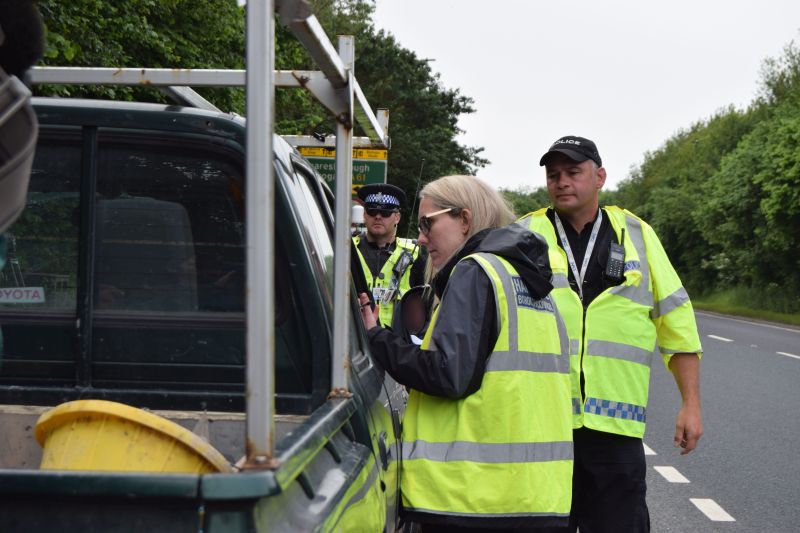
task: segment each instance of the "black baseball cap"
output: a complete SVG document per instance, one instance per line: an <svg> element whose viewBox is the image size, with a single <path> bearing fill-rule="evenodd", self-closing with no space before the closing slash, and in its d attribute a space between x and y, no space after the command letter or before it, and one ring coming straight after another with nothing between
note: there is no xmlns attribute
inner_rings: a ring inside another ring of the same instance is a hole
<svg viewBox="0 0 800 533"><path fill-rule="evenodd" d="M359 188L357 192L358 197L364 202L365 207L371 208L388 209L399 209L401 205L405 202L406 196L403 190L393 185L380 183L378 184L368 184Z"/></svg>
<svg viewBox="0 0 800 533"><path fill-rule="evenodd" d="M565 155L576 162L582 162L588 160L594 161L598 166L602 166L602 161L596 146L594 142L583 137L569 135L561 137L552 144L547 152L540 158L540 166L545 166L548 158L552 154L557 152Z"/></svg>

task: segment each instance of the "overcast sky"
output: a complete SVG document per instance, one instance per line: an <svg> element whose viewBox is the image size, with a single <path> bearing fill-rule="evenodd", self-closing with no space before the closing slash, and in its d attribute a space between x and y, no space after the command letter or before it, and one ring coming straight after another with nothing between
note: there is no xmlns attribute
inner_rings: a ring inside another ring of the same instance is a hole
<svg viewBox="0 0 800 533"><path fill-rule="evenodd" d="M477 112L461 118L462 144L485 147L484 155L492 163L477 174L498 187L543 186L543 172L537 161L555 139L567 133L589 137L597 143L612 188L643 160L644 152L656 150L673 134L731 104L744 109L757 94L763 59L781 56L784 46L800 36L800 0L593 0L551 1L527 0L376 0L375 25L394 35L401 45L431 60L431 68L441 75L442 84L474 99Z"/></svg>

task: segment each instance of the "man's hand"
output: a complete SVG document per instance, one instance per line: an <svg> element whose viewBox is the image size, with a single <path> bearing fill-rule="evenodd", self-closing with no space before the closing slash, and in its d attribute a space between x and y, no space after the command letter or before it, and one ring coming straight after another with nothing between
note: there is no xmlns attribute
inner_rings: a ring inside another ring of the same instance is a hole
<svg viewBox="0 0 800 533"><path fill-rule="evenodd" d="M704 431L701 409L699 405L691 406L684 404L680 410L676 418L676 428L673 443L676 448L682 448L681 455L687 455L696 448L698 442Z"/></svg>
<svg viewBox="0 0 800 533"><path fill-rule="evenodd" d="M699 369L700 359L697 354L678 353L673 355L669 362L669 368L673 375L682 397L683 404L676 418L676 427L673 442L675 447L682 448L681 455L686 455L695 449L704 431L700 403L699 380Z"/></svg>

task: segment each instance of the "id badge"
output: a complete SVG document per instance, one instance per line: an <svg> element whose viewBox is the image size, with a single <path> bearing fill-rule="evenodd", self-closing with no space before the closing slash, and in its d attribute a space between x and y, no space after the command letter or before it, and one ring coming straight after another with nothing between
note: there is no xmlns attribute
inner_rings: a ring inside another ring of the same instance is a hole
<svg viewBox="0 0 800 533"><path fill-rule="evenodd" d="M376 303L382 303L382 298L385 291L385 289L380 287L375 287L372 289L372 293L373 301Z"/></svg>

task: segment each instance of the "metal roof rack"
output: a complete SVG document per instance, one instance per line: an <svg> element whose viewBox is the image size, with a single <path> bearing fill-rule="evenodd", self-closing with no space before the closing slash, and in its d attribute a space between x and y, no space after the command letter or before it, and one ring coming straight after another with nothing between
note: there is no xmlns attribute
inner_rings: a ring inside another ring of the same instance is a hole
<svg viewBox="0 0 800 533"><path fill-rule="evenodd" d="M388 115L387 110L372 111L354 75L354 40L352 36L340 36L335 49L305 0L254 0L247 3L246 70L59 67L37 67L32 69L31 82L38 84L146 85L164 88L185 104L209 110L220 111L189 87L245 87L247 106L246 176L247 186L247 228L266 228L266 231L247 231L247 366L246 389L247 415L247 463L250 468L278 467L274 457L275 332L274 327L274 262L275 238L274 203L275 191L272 158L263 155L272 153L275 87L294 87L306 89L335 116L337 122L336 141L336 187L334 245L334 313L331 376L331 397L348 397L346 362L348 341L350 238L350 209L352 174L353 124L357 121L368 137L358 141L359 146L390 147L387 133ZM281 20L304 46L320 69L316 71L274 71L274 16L277 11ZM309 142L325 146L331 143L327 140Z"/></svg>

